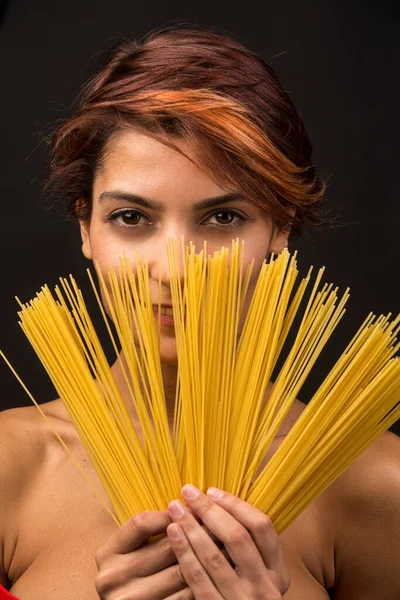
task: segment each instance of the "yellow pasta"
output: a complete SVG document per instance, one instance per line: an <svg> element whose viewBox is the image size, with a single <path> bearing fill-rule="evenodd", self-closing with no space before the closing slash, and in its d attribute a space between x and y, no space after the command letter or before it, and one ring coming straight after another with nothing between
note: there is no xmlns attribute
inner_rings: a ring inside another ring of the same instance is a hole
<svg viewBox="0 0 400 600"><path fill-rule="evenodd" d="M269 514L279 534L379 436L400 417L400 367L397 337L400 326L400 317L369 315L268 463L264 465L265 456L291 406L321 352L345 312L348 290L338 299L338 289L321 281L325 270L320 268L307 300L305 296L313 268L297 286L296 255L285 250L262 265L250 299L248 293L253 263L243 268L244 243L233 239L231 251L224 247L209 257L206 244L200 252L181 241L181 261L178 240L170 239L167 247L178 358L178 376L173 427L168 422L160 358L160 316L156 322L150 293L147 262L135 255L134 270L126 256L121 257L118 269L111 268L105 277L98 271L104 306L89 269L89 277L117 357L121 347L126 363L118 357L133 407L125 405L75 280L62 278L53 295L45 285L30 303L20 305L20 325L48 373L73 422L96 469L113 510L107 504L99 490L94 490L119 525L141 510L164 510L170 500L180 496L181 486L189 481L203 490L212 485L234 493ZM306 305L293 343L273 384L269 383L300 306ZM1 354L44 417L44 413L2 352ZM140 423L140 432L134 428L128 407L136 412ZM111 316L117 337L111 331L105 307Z"/></svg>

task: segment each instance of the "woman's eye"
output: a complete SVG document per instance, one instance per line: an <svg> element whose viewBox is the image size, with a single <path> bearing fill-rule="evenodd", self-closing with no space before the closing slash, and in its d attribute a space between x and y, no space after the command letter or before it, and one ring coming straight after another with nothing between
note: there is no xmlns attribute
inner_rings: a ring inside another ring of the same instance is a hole
<svg viewBox="0 0 400 600"><path fill-rule="evenodd" d="M211 227L220 228L237 227L242 225L246 219L246 218L231 210L218 210L204 219L203 223ZM151 225L150 219L141 213L135 210L124 210L113 213L107 217L107 221L114 222L119 226L126 227L130 227Z"/></svg>
<svg viewBox="0 0 400 600"><path fill-rule="evenodd" d="M224 227L231 226L236 226L240 225L246 220L241 216L235 212L228 210L220 210L210 215L206 222L210 222L210 220L215 219L215 221L210 223L211 225L215 226L220 226Z"/></svg>
<svg viewBox="0 0 400 600"><path fill-rule="evenodd" d="M133 226L137 225L142 224L141 219L145 219L147 218L138 211L130 210L125 210L127 211L122 211L114 213L109 216L107 220L116 222L120 225L125 226Z"/></svg>

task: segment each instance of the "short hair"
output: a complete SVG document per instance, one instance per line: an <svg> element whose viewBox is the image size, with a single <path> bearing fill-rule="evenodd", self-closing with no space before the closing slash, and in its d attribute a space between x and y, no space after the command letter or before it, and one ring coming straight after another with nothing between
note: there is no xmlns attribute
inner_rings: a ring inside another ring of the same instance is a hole
<svg viewBox="0 0 400 600"><path fill-rule="evenodd" d="M300 115L272 69L262 58L229 35L205 27L183 25L158 28L150 32L139 42L133 39L125 39L110 50L102 67L82 87L77 99L79 104L72 116L59 122L50 136L51 151L44 191L66 204L66 213L74 218L89 219L91 215L93 182L117 136L131 127L149 134L184 154L174 143L174 138L194 142L199 150L201 168L215 181L234 188L268 212L278 229L295 233L307 225L324 224L321 209L325 186L312 161L312 147Z"/></svg>

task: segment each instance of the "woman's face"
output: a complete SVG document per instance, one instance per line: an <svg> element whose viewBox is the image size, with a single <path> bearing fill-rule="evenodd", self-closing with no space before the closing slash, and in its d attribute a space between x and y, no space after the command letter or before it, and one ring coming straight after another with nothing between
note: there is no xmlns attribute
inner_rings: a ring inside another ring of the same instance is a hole
<svg viewBox="0 0 400 600"><path fill-rule="evenodd" d="M135 249L142 256L148 257L151 296L154 304L158 304L159 275L161 270L161 304L172 306L166 249L167 238L184 236L186 243L193 242L199 252L203 247L203 242L207 239L207 250L209 254L224 246L230 248L232 239L237 237L245 242L244 260L246 265L254 258L254 266L250 290L255 284L260 267L269 252L279 253L287 244L287 233L274 235L270 216L250 200L243 197L227 199L227 194L233 194L235 190L219 186L186 157L151 137L133 129L120 134L105 160L103 169L96 176L93 188L93 207L90 223L80 221L84 257L97 261L101 270L105 275L110 265L118 266L120 256L124 253L134 261ZM161 361L167 364L177 364L177 355L173 324L164 324L161 328ZM199 164L194 148L190 143L173 139L179 148Z"/></svg>

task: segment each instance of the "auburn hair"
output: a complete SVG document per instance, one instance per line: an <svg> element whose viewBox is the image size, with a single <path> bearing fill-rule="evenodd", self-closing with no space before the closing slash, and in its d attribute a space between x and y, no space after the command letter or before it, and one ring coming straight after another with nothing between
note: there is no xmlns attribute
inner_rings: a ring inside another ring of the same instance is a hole
<svg viewBox="0 0 400 600"><path fill-rule="evenodd" d="M263 59L230 36L204 27L181 25L163 27L152 31L139 42L133 39L124 40L112 48L99 71L84 84L77 98L78 106L72 116L59 122L49 137L51 150L44 190L66 204L67 214L77 219L91 219L93 181L118 134L132 127L149 134L184 154L174 142L177 138L193 142L198 149L199 167L216 182L235 189L267 211L278 229L295 233L307 225L324 224L321 209L325 186L312 161L312 147L300 116L274 71Z"/></svg>

